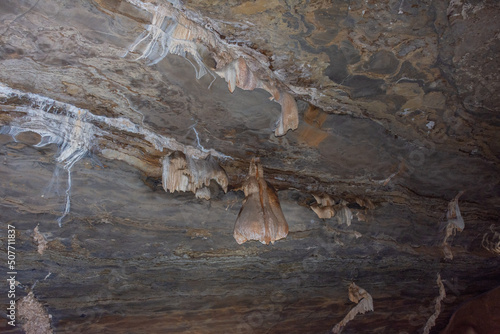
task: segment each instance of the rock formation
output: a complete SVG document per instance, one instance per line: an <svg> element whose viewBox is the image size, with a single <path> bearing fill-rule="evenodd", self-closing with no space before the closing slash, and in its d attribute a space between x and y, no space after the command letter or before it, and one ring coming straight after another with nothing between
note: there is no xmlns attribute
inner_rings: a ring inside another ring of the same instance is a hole
<svg viewBox="0 0 500 334"><path fill-rule="evenodd" d="M252 159L249 169L248 175L242 187L245 195L234 229L234 237L239 245L249 240L257 240L264 244L274 243L277 240L284 238L288 235L289 228L282 211L278 197L272 186L268 184L264 178L263 168L258 159Z"/></svg>
<svg viewBox="0 0 500 334"><path fill-rule="evenodd" d="M202 197L206 199L210 199L210 191L206 187L210 185L210 181L213 180L219 184L225 192L227 192L228 182L228 178L225 172L210 154L204 159L198 159L190 157L186 157L185 154L179 151L176 151L171 154L163 158L162 163L163 170L162 175L162 183L164 190L172 193L176 191L190 191L196 194L197 197Z"/></svg>
<svg viewBox="0 0 500 334"><path fill-rule="evenodd" d="M370 294L366 292L363 288L358 287L353 281L349 287L349 291L348 295L350 301L358 304L352 309L349 312L344 318L344 319L333 327L331 332L337 334L342 332L343 327L345 327L349 321L353 320L357 314L363 314L370 311L374 311L373 300Z"/></svg>
<svg viewBox="0 0 500 334"><path fill-rule="evenodd" d="M461 325L461 305L500 285L500 118L500 19L500 3L490 0L285 1L281 0L230 1L144 0L3 0L0 4L0 250L12 258L14 297L0 297L0 315L6 320L9 302L32 301L40 318L20 318L16 327L0 323L0 332L10 334L28 331L39 319L48 332L62 333L324 333L358 306L368 311L366 296L355 305L345 298L345 287L352 281L368 290L376 308L343 325L343 333L419 333L427 327L432 334ZM447 295L440 298L438 313L436 272Z"/></svg>

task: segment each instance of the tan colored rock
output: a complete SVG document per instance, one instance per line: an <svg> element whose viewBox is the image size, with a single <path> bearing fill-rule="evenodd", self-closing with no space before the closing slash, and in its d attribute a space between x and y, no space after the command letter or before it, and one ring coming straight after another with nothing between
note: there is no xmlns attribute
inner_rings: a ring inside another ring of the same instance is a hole
<svg viewBox="0 0 500 334"><path fill-rule="evenodd" d="M315 199L318 205L323 207L335 205L335 201L331 199L331 197L327 194L323 194L319 195L313 194L313 196Z"/></svg>
<svg viewBox="0 0 500 334"><path fill-rule="evenodd" d="M317 215L320 219L327 219L331 218L336 215L335 214L335 209L333 208L334 202L328 194L323 194L319 195L313 194L314 197L317 203L312 205L311 208Z"/></svg>
<svg viewBox="0 0 500 334"><path fill-rule="evenodd" d="M463 333L468 334L491 333L500 333L500 322L498 310L500 309L500 287L498 287L470 300L465 303L454 313L445 329L440 333L445 334L450 334Z"/></svg>
<svg viewBox="0 0 500 334"><path fill-rule="evenodd" d="M323 219L328 219L333 217L334 215L335 217L335 210L330 206L323 207L316 204L311 206L311 209L317 214L318 218Z"/></svg>
<svg viewBox="0 0 500 334"><path fill-rule="evenodd" d="M357 314L363 314L369 311L374 311L373 300L370 294L368 293L362 288L358 286L353 282L349 286L348 294L349 300L357 304L354 308L350 310L348 314L337 324L332 328L332 332L337 334L341 332L348 322L354 319Z"/></svg>
<svg viewBox="0 0 500 334"><path fill-rule="evenodd" d="M286 134L290 130L295 130L298 126L299 121L298 118L298 111L296 103L294 98L289 94L285 92L280 93L280 98L278 102L281 106L281 113L275 133L276 136L282 136Z"/></svg>
<svg viewBox="0 0 500 334"><path fill-rule="evenodd" d="M257 240L264 244L274 243L274 241L287 237L288 231L288 225L282 212L277 194L273 187L266 182L263 175L263 169L258 158L251 160L248 177L242 187L245 194L245 197L234 228L234 237L239 245L249 240Z"/></svg>
<svg viewBox="0 0 500 334"><path fill-rule="evenodd" d="M18 315L23 322L22 326L26 333L27 334L52 334L53 332L50 322L51 317L40 302L36 299L32 291L30 291L27 296L23 297L18 303L17 307L18 311Z"/></svg>
<svg viewBox="0 0 500 334"><path fill-rule="evenodd" d="M43 255L44 250L47 248L47 243L48 243L44 236L39 231L38 224L33 231L33 236L34 240L37 244L38 245L38 249L37 250L39 254Z"/></svg>

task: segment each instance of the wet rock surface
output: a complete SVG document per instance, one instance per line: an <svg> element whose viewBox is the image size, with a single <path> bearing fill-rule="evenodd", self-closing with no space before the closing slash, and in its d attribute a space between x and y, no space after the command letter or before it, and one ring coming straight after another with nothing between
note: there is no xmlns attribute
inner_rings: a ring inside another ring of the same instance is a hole
<svg viewBox="0 0 500 334"><path fill-rule="evenodd" d="M70 1L5 1L0 4L0 210L2 251L6 253L8 223L16 228L16 301L30 295L47 310L53 333L328 333L355 305L346 295L352 281L370 293L375 311L358 315L345 326L342 333L420 333L435 310L435 301L441 291L435 281L439 273L446 292L432 334L444 330L453 313L465 302L500 285L498 242L500 207L498 60L500 6L494 1L362 1L304 2L274 1ZM253 157L260 157L266 181L276 190L289 230L287 237L267 246L253 240L239 245L232 234L245 195L241 189ZM197 159L215 159L228 175L227 194L214 180L208 185L210 201L189 192L166 192L162 186L162 160L177 150ZM192 54L168 54L154 66L139 58L143 49L125 53L152 23L153 15L144 4L160 6L170 20L190 31L178 39L185 50L191 45L210 73L196 79L200 66ZM233 93L216 73L241 57L261 87L252 90L236 85ZM283 112L282 95L295 100L299 118L298 127L277 138L273 132ZM337 216L321 220L311 208L321 194L329 194L336 212L350 213L349 225ZM449 203L462 191L458 204L465 226L448 237ZM23 318L15 328L0 323L2 333L23 333ZM7 293L0 296L2 320L6 319Z"/></svg>

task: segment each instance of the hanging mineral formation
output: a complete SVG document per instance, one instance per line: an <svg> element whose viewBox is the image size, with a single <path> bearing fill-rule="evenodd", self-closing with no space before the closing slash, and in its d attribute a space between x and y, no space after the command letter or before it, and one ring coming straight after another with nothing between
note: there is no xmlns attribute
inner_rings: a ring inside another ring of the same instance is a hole
<svg viewBox="0 0 500 334"><path fill-rule="evenodd" d="M184 153L177 151L165 157L162 161L163 166L162 179L162 183L164 190L172 193L176 191L190 191L196 194L198 198L210 199L210 194L209 189L204 187L209 186L211 180L216 181L222 188L227 193L228 181L227 174L212 156L208 156L204 159L196 159L191 157L187 157Z"/></svg>
<svg viewBox="0 0 500 334"><path fill-rule="evenodd" d="M311 209L315 212L320 219L327 219L331 218L336 215L335 214L335 210L333 207L334 202L330 197L330 196L326 194L320 195L314 195L313 193L314 198L315 198L317 203L311 205Z"/></svg>
<svg viewBox="0 0 500 334"><path fill-rule="evenodd" d="M435 300L435 312L429 317L423 330L423 334L429 334L430 331L435 324L435 322L441 312L441 305L442 301L446 298L446 292L439 273L438 273L436 282L439 288L439 295Z"/></svg>
<svg viewBox="0 0 500 334"><path fill-rule="evenodd" d="M266 182L263 175L263 169L258 159L252 159L249 170L249 174L242 188L245 194L245 197L234 228L234 237L239 245L249 240L257 240L265 244L274 243L274 241L287 237L288 231L288 225L282 212L277 194L271 185Z"/></svg>
<svg viewBox="0 0 500 334"><path fill-rule="evenodd" d="M138 0L127 0L131 3L153 14L152 22L128 49L125 55L138 50L143 46L141 54L137 59L148 59L150 65L156 64L170 54L181 56L191 63L195 69L197 80L208 73L215 79L214 74L205 64L199 50L203 49L218 50L218 52L211 54L219 66L215 72L227 81L229 89L232 93L238 87L245 90L253 90L260 87L271 94L271 98L281 105L281 114L275 130L275 136L284 136L288 130L295 130L298 126L298 111L295 99L289 94L276 88L277 84L268 74L258 77L254 72L258 70L265 73L267 69L261 61L241 50L235 51L234 45L229 48L212 32L188 19L168 2L156 5ZM255 65L253 69L250 68L244 58L239 55L243 55ZM186 56L188 55L194 59L195 64Z"/></svg>
<svg viewBox="0 0 500 334"><path fill-rule="evenodd" d="M114 142L120 132L127 132L136 134L141 137L155 149L161 152L165 149L172 151L181 151L189 157L194 175L195 184L206 184L204 177L209 174L227 191L227 175L217 163L214 158L231 158L212 149L200 149L179 143L175 139L159 135L143 126L135 124L127 118L119 117L114 118L95 115L87 110L37 94L27 93L13 89L0 83L0 91L1 105L16 111L19 116L12 119L9 125L0 127L0 134L9 134L15 139L18 134L25 132L33 132L41 135L41 140L35 147L41 147L51 144L59 145L59 152L55 160L68 172L68 180L66 192L66 204L62 216L58 218L59 227L70 211L71 201L71 173L72 167L91 152L100 153L106 158L121 160L151 175L158 173L160 169L134 156L134 149L118 149ZM198 193L198 197L205 198L210 195L205 190ZM27 102L22 105L17 105L18 100ZM132 147L124 144L118 146ZM57 168L55 174L55 178L58 174Z"/></svg>

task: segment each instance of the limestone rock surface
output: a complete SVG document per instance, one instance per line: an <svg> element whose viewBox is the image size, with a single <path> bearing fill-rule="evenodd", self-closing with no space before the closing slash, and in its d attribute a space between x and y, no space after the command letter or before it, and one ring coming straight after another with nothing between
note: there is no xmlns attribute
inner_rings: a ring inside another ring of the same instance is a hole
<svg viewBox="0 0 500 334"><path fill-rule="evenodd" d="M500 3L493 0L335 0L331 1L239 0L0 0L0 252L7 254L8 225L15 226L16 276L16 301L35 301L47 332L62 333L327 333L354 308L345 291L352 282L369 292L375 310L358 315L342 328L342 333L421 333L435 311L438 274L446 293L430 333L442 332L462 304L500 285L499 233L500 197ZM252 240L239 245L232 236L244 195L243 188L253 156L259 158L266 181L273 187L288 225L288 236L268 246ZM169 192L168 178L162 182L166 156L192 162L185 192ZM0 294L0 332L10 334L28 332L37 319L24 316L15 328L6 323L9 296ZM314 197L326 193L331 199L320 205ZM212 158L220 168L204 168ZM496 328L495 319L487 319L488 328Z"/></svg>

